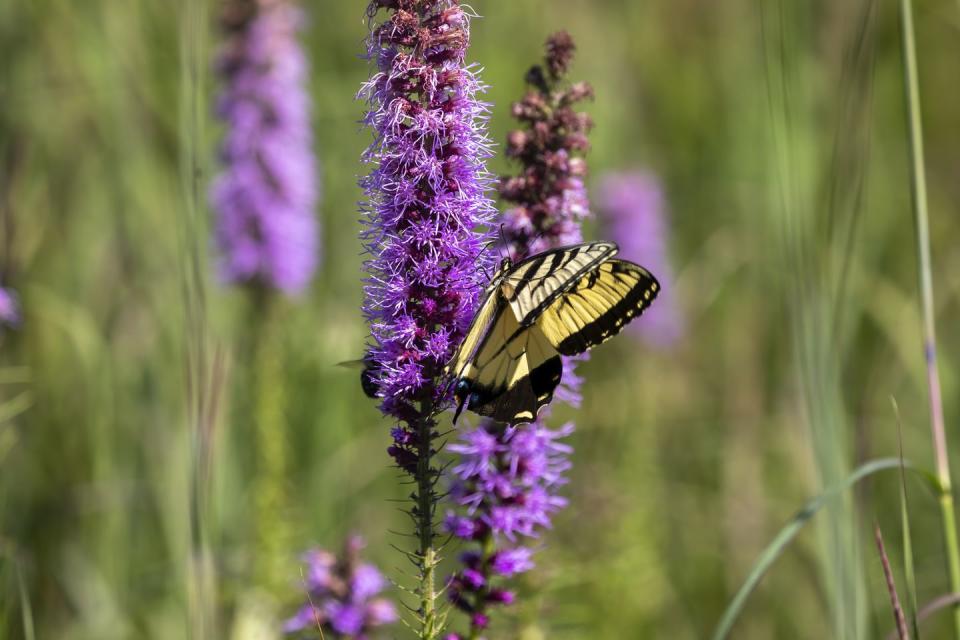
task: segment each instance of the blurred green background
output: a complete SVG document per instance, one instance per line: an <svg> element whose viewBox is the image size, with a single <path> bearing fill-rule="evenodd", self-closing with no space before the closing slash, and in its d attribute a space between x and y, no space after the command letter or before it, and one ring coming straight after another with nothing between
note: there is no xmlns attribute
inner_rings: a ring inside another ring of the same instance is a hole
<svg viewBox="0 0 960 640"><path fill-rule="evenodd" d="M214 2L10 0L0 3L0 196L6 278L22 295L24 327L0 336L0 634L4 637L79 639L212 637L263 638L301 599L297 552L315 543L336 549L352 530L368 538L368 555L402 584L400 546L407 521L390 500L407 495L385 453L390 425L362 393L355 374L334 364L360 356L366 333L360 314L359 155L369 139L354 95L369 71L359 55L366 30L361 1L307 2L316 147L322 166L323 265L309 295L255 317L245 291L221 287L212 275L206 190L220 129L211 116L217 7ZM701 638L708 635L763 548L802 503L867 458L897 455L897 423L890 399L900 404L904 456L928 468L933 464L919 318L897 6L892 1L503 0L477 3L470 59L483 65L494 141L503 141L526 68L538 59L546 34L568 28L580 46L572 77L594 84L591 185L607 171L644 167L660 175L668 198L677 281L688 333L673 350L652 350L626 337L602 347L581 370L587 379L583 409L556 411L578 422L568 508L543 538L537 569L523 584L521 603L496 621L490 638ZM761 584L734 631L733 638L875 638L887 633L893 621L870 528L879 521L902 585L898 477L888 472L864 484L807 528ZM922 0L917 7L918 45L932 217L934 271L948 437L957 442L960 289L960 87L960 7L950 1ZM907 482L921 603L949 591L936 500L920 483ZM948 615L924 625L925 637L944 637ZM510 169L499 156L490 167L499 174ZM401 625L387 636L408 637Z"/></svg>

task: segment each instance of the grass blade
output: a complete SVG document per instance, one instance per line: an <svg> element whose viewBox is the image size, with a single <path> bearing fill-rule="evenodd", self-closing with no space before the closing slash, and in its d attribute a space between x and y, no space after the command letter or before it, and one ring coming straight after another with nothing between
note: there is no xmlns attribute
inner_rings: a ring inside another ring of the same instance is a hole
<svg viewBox="0 0 960 640"><path fill-rule="evenodd" d="M910 526L907 496L905 467L903 463L902 424L898 405L895 399L891 397L892 404L896 419L898 431L898 452L901 463L900 468L900 508L903 548L903 558L907 595L907 601L912 631L915 638L919 638L918 622L917 618L918 604L915 573L912 545L912 535Z"/></svg>
<svg viewBox="0 0 960 640"><path fill-rule="evenodd" d="M852 472L842 483L828 489L805 504L781 530L770 544L764 549L744 583L726 609L712 636L713 640L721 640L726 639L749 597L759 584L765 574L793 540L808 521L832 498L853 486L861 480L880 471L895 469L904 464L909 468L914 468L897 458L882 458L865 463ZM931 480L927 474L923 474L926 479Z"/></svg>
<svg viewBox="0 0 960 640"><path fill-rule="evenodd" d="M8 401L0 405L0 424L1 424L13 419L29 410L32 405L32 399L29 391L23 391Z"/></svg>
<svg viewBox="0 0 960 640"><path fill-rule="evenodd" d="M33 615L32 608L22 570L15 559L14 563L16 571L22 616L23 630L25 640L36 640Z"/></svg>

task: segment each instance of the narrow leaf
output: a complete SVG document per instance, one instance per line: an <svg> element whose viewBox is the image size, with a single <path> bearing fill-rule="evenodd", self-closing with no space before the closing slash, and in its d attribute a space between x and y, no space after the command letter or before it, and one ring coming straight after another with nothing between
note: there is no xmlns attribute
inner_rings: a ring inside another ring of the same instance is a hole
<svg viewBox="0 0 960 640"><path fill-rule="evenodd" d="M771 543L764 549L744 583L726 609L712 636L713 640L722 640L727 638L749 597L759 584L765 574L798 534L806 522L810 520L830 499L848 489L863 479L878 472L898 468L904 463L908 468L915 469L912 465L897 458L882 458L865 463L852 472L844 481L828 489L805 504L781 530ZM929 473L920 473L929 482Z"/></svg>

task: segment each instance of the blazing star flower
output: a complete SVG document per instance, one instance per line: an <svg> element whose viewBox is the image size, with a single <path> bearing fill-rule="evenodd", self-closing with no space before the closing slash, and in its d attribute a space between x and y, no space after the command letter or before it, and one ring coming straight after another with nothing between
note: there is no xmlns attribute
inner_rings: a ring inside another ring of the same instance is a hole
<svg viewBox="0 0 960 640"><path fill-rule="evenodd" d="M220 151L223 169L211 187L210 200L217 215L215 239L220 250L220 274L227 282L253 282L291 294L301 293L308 285L317 264L318 233L314 210L318 197L306 81L308 76L307 60L296 39L303 20L301 11L288 1L229 4L223 21L229 36L216 68L224 86L217 104L217 113L227 127Z"/></svg>
<svg viewBox="0 0 960 640"><path fill-rule="evenodd" d="M303 557L306 567L304 582L308 597L307 603L292 617L285 622L284 630L287 634L320 629L324 634L344 638L367 639L372 630L396 621L398 616L394 606L390 601L377 596L388 586L385 578L373 565L360 562L359 554L364 545L361 538L354 536L348 540L343 558L339 559L331 553L320 549L309 550Z"/></svg>
<svg viewBox="0 0 960 640"><path fill-rule="evenodd" d="M464 63L469 39L469 17L456 0L373 0L369 5L368 57L376 70L360 92L369 107L364 120L375 136L364 157L373 170L361 182L367 199L361 206L364 228L361 238L367 252L364 314L370 325L371 341L365 358L364 389L380 398L383 413L399 421L392 431L393 445L387 450L400 468L412 475L417 486L411 498L418 547L414 557L417 563L422 606L417 619L420 635L433 637L445 624L433 603L436 597L433 577L437 554L433 544L435 487L441 472L433 465L434 415L449 402L447 387L441 380L442 370L468 329L494 257L482 248L488 236L479 230L492 218L494 207L486 194L492 183L484 164L490 153L485 127L487 108L477 97L483 88L473 67Z"/></svg>
<svg viewBox="0 0 960 640"><path fill-rule="evenodd" d="M360 92L370 106L365 121L374 133L374 141L364 156L374 169L361 183L368 199L361 205L365 229L361 236L368 254L364 312L370 324L372 341L368 355L367 386L377 392L384 413L405 423L394 430L393 456L401 467L413 473L419 456L420 436L412 426L446 400L446 392L438 382L441 371L468 327L484 283L484 268L491 266L492 256L481 251L487 237L478 229L492 218L493 206L485 194L492 182L483 165L490 152L484 128L487 108L476 97L483 88L472 67L464 63L469 37L469 18L456 0L374 0L367 10L372 22L367 54L377 70Z"/></svg>
<svg viewBox="0 0 960 640"><path fill-rule="evenodd" d="M21 319L19 303L16 293L12 289L0 287L0 326L15 327L19 326Z"/></svg>
<svg viewBox="0 0 960 640"><path fill-rule="evenodd" d="M451 496L461 509L448 513L444 524L449 533L480 548L461 554L462 569L448 579L448 595L455 606L468 615L472 638L489 625L489 606L512 604L514 592L492 584L533 569L532 550L523 543L538 536L540 531L551 526L551 516L567 504L557 491L564 483L572 448L558 441L573 432L572 423L554 431L543 425L544 412L534 423L514 428L487 422L465 434L449 449L458 456ZM513 108L513 114L525 127L508 134L507 154L521 163L520 174L500 180L500 198L514 205L504 213L503 235L508 252L515 261L547 249L581 242L580 222L591 212L583 181L587 165L581 156L589 147L586 135L592 125L588 116L573 109L577 103L592 95L592 89L585 83L566 85L564 79L573 57L574 43L563 31L547 38L545 64L531 68L526 77L531 90ZM581 379L574 372L575 363L587 357L564 358L564 379L554 398L577 406ZM454 633L448 640L462 638Z"/></svg>
<svg viewBox="0 0 960 640"><path fill-rule="evenodd" d="M672 285L675 280L668 250L669 242L669 230L662 187L654 175L643 171L608 174L600 180L599 216L610 237L619 244L622 257L644 265L656 274L664 286L658 298L658 303L646 312L643 322L634 323L627 327L627 332L639 337L652 347L669 348L676 344L684 332L684 320Z"/></svg>
<svg viewBox="0 0 960 640"><path fill-rule="evenodd" d="M569 423L555 431L535 422L521 427L505 427L487 423L465 434L458 443L450 446L452 452L459 455L459 463L452 469L457 479L452 488L452 498L465 507L463 514L449 513L444 524L449 532L465 541L481 543L482 548L489 549L485 541L494 540L493 551L466 551L460 558L464 568L448 580L448 594L454 605L471 616L471 625L479 629L485 628L489 620L485 609L492 604L511 604L514 600L513 592L490 585L495 578L509 578L533 568L532 549L520 545L527 539L536 538L541 530L550 527L550 517L568 503L556 493L566 481L565 473L570 467L569 456L573 449L559 441L573 432L573 425Z"/></svg>
<svg viewBox="0 0 960 640"><path fill-rule="evenodd" d="M544 66L534 66L527 74L526 81L532 86L524 98L512 106L512 115L526 127L507 134L506 154L521 164L519 175L501 178L500 193L503 200L514 205L504 213L504 233L511 256L516 260L548 249L581 242L580 223L591 212L583 180L587 170L585 161L579 155L590 149L587 134L593 125L589 115L575 110L576 104L593 95L593 89L586 82L567 85L563 82L575 50L572 38L563 31L550 37L547 42Z"/></svg>

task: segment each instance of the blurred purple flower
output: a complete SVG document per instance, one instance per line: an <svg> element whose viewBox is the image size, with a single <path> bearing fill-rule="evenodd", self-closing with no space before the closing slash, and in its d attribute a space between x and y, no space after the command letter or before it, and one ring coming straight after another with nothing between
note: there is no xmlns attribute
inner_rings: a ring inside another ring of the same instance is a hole
<svg viewBox="0 0 960 640"><path fill-rule="evenodd" d="M307 287L317 264L318 230L314 210L318 197L315 160L312 150L309 97L306 86L308 74L307 60L296 38L303 21L302 12L290 2L282 0L268 3L229 3L223 21L229 36L216 66L224 86L217 104L217 113L227 127L220 151L223 168L210 190L211 203L217 214L216 231L221 276L228 282L255 282L295 296Z"/></svg>
<svg viewBox="0 0 960 640"><path fill-rule="evenodd" d="M566 481L563 474L570 468L571 447L558 441L574 431L572 422L554 431L544 425L545 411L535 422L519 427L505 427L487 421L465 434L449 450L458 455L451 495L461 509L448 513L445 524L449 533L476 544L480 550L461 554L462 569L448 579L448 595L455 606L468 615L473 638L489 625L488 606L513 604L514 592L490 584L493 580L510 578L533 568L532 550L521 544L551 525L551 516L567 504L557 491ZM583 180L587 166L581 155L590 147L586 136L592 125L590 117L573 107L593 94L587 83L567 84L564 80L575 50L572 38L563 31L548 37L544 64L530 69L525 77L531 89L511 110L524 127L508 134L506 154L520 163L519 175L500 179L500 197L513 206L504 213L503 235L511 258L517 260L542 251L583 241L579 224L591 212ZM581 379L574 372L576 362L586 359L586 355L564 359L564 379L554 398L578 406Z"/></svg>
<svg viewBox="0 0 960 640"><path fill-rule="evenodd" d="M368 384L377 390L383 412L405 423L393 430L394 444L389 451L400 467L414 473L419 458L420 436L414 426L447 400L439 382L440 373L470 323L483 286L483 268L491 266L492 256L481 251L487 236L478 229L491 219L494 209L486 194L492 182L483 165L490 153L485 127L487 107L476 97L483 89L473 67L463 63L469 41L469 17L455 0L373 0L367 11L372 20L384 8L383 21L372 25L367 54L377 69L360 93L370 107L364 120L375 136L364 157L373 171L361 181L367 198L361 207L365 228L361 236L367 253L364 313L371 326Z"/></svg>
<svg viewBox="0 0 960 640"><path fill-rule="evenodd" d="M360 537L354 536L348 540L343 558L338 558L329 552L317 549L308 552L302 556L307 565L304 575L304 583L308 596L307 601L296 614L284 623L284 632L291 633L320 628L324 633L339 637L363 640L369 637L370 632L378 627L395 622L398 618L394 605L388 600L377 596L387 587L387 581L373 565L360 563L359 554L364 545Z"/></svg>
<svg viewBox="0 0 960 640"><path fill-rule="evenodd" d="M19 326L21 319L20 307L18 298L16 294L12 289L0 287L0 326L15 327Z"/></svg>
<svg viewBox="0 0 960 640"><path fill-rule="evenodd" d="M684 317L675 293L675 276L669 256L669 230L665 207L665 200L661 184L653 174L643 171L607 174L599 181L599 218L609 237L619 244L621 257L642 264L655 274L663 285L657 303L645 313L643 321L631 324L626 330L654 347L669 348L675 345L685 332Z"/></svg>

